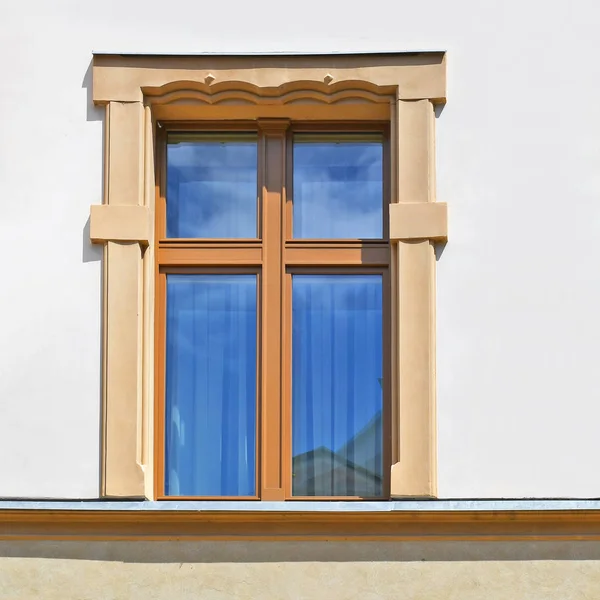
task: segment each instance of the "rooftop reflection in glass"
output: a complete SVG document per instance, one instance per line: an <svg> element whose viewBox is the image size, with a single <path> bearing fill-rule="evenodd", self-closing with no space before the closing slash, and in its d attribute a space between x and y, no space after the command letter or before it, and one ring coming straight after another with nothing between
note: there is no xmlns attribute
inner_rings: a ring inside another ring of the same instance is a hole
<svg viewBox="0 0 600 600"><path fill-rule="evenodd" d="M383 472L382 412L383 408L382 275L293 275L292 284L292 440L293 496L344 496L377 497L382 494Z"/></svg>

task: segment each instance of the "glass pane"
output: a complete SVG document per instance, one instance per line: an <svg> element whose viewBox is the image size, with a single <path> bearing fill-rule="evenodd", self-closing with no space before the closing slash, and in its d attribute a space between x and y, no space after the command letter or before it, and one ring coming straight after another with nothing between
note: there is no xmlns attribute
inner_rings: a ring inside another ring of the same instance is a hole
<svg viewBox="0 0 600 600"><path fill-rule="evenodd" d="M376 275L294 275L293 279L292 306L292 400L293 496L353 496L372 497L382 495L382 409L383 403L382 376L382 276Z"/></svg>
<svg viewBox="0 0 600 600"><path fill-rule="evenodd" d="M360 239L383 238L383 148L381 136L373 135L295 135L294 140L293 177L293 238L338 238Z"/></svg>
<svg viewBox="0 0 600 600"><path fill-rule="evenodd" d="M257 238L257 139L255 134L173 134L168 136L167 153L167 238Z"/></svg>
<svg viewBox="0 0 600 600"><path fill-rule="evenodd" d="M256 275L167 275L166 390L166 428L165 489L167 495L240 496L255 494L256 412L257 292Z"/></svg>

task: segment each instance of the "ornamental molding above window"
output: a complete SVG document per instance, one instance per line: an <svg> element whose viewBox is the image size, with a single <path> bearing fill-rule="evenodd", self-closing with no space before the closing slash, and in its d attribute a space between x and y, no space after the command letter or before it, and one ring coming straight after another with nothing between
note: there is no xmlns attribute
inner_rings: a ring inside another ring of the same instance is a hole
<svg viewBox="0 0 600 600"><path fill-rule="evenodd" d="M445 52L422 52L417 53L321 55L281 55L227 56L223 55L167 56L95 54L93 64L93 99L96 104L106 104L110 102L141 102L150 97L187 89L212 94L230 90L237 90L253 95L271 97L276 104L290 102L290 92L306 90L328 96L343 90L353 89L374 94L390 94L402 100L416 100L427 99L436 104L446 102L446 75Z"/></svg>
<svg viewBox="0 0 600 600"><path fill-rule="evenodd" d="M195 56L95 55L93 63L93 103L105 106L105 196L102 205L91 207L90 233L92 241L103 245L103 441L102 496L154 498L155 396L155 250L154 243L157 134L163 121L269 120L310 121L389 122L390 132L390 184L389 230L392 247L390 267L392 283L392 375L391 388L392 422L390 497L436 497L435 346L435 243L447 241L446 205L435 201L435 106L446 102L446 61L444 52L412 53L335 55Z"/></svg>
<svg viewBox="0 0 600 600"><path fill-rule="evenodd" d="M166 105L190 101L208 104L219 104L228 103L245 104L282 105L305 101L311 101L329 104L345 101L359 101L376 103L389 102L395 90L362 81L353 81L347 80L338 82L300 81L285 83L277 87L262 87L245 81L234 81L216 82L210 74L207 79L212 80L209 84L191 81L178 81L155 88L148 87L143 89L146 104L150 106L158 104ZM333 76L326 74L325 80Z"/></svg>

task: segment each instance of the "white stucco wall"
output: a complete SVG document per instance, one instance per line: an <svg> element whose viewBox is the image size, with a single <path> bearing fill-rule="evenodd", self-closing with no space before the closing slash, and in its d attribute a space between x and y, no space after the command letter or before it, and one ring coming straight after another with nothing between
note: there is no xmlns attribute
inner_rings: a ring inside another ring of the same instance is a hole
<svg viewBox="0 0 600 600"><path fill-rule="evenodd" d="M449 101L438 120L438 199L450 205L450 240L438 262L438 367L439 495L443 497L600 497L600 477L597 473L599 399L597 366L600 355L600 283L595 238L600 231L600 112L592 105L600 90L595 54L600 8L591 0L547 3L540 0L372 1L365 5L308 0L296 5L267 0L207 3L188 0L108 0L100 4L77 1L8 0L0 5L0 224L0 496L95 497L99 488L100 250L89 246L85 229L90 204L102 202L102 112L90 105L91 51L177 53L198 52L448 50Z"/></svg>

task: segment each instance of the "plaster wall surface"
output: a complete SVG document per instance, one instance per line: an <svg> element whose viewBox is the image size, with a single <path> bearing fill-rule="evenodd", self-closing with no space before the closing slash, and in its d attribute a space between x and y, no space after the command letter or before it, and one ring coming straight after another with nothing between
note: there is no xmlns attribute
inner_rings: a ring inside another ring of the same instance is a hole
<svg viewBox="0 0 600 600"><path fill-rule="evenodd" d="M600 413L597 373L600 321L596 316L600 300L596 239L600 231L600 112L591 104L600 91L596 49L600 6L591 0L568 2L444 0L414 3L375 0L366 6L308 0L294 7L270 0L211 4L180 0L108 0L101 4L68 0L24 0L0 5L0 191L0 255L3 259L0 299L0 497L94 498L99 495L101 250L88 244L89 205L102 203L103 111L91 105L91 51L166 53L225 52L367 52L441 49L448 51L448 103L437 119L438 200L449 204L449 244L438 252L438 449L440 498L600 497L597 425ZM276 578L276 567L251 567L249 578ZM418 575L433 566L413 564L401 571ZM348 568L346 585L369 574ZM569 563L568 569L596 571L598 565ZM23 574L30 562L24 558L12 564ZM543 580L544 562L530 567ZM118 570L150 567L118 564ZM478 569L497 569L486 561Z"/></svg>
<svg viewBox="0 0 600 600"><path fill-rule="evenodd" d="M68 600L86 600L127 598L132 600L241 599L265 598L299 600L350 600L355 598L427 600L511 600L515 598L533 598L543 600L577 600L597 597L600 586L600 545L594 542L566 543L480 543L458 542L375 543L227 542L12 542L0 544L0 596L14 600L36 598Z"/></svg>

